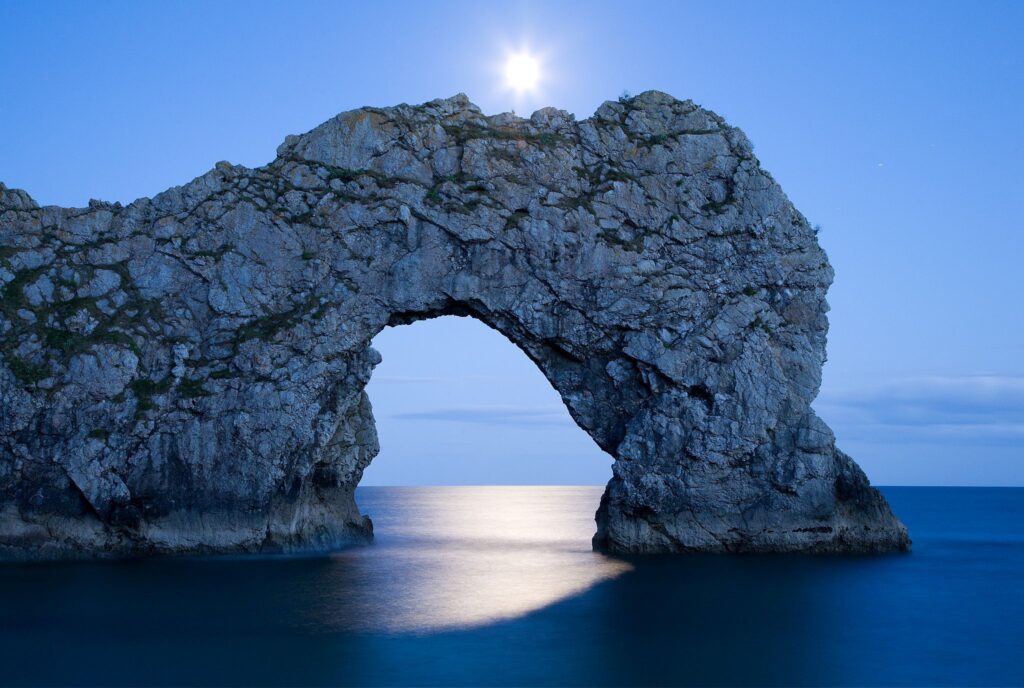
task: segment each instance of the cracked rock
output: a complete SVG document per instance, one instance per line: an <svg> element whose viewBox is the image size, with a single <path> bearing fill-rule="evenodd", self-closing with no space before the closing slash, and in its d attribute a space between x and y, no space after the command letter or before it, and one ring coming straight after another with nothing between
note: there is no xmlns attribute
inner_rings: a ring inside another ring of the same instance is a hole
<svg viewBox="0 0 1024 688"><path fill-rule="evenodd" d="M469 315L500 331L529 355L561 395L575 421L616 461L598 512L594 546L620 552L709 551L889 551L908 547L906 530L812 409L825 357L830 266L810 226L758 162L744 134L690 101L650 92L604 105L588 120L548 107L525 119L509 114L487 117L463 95L416 105L345 112L304 135L287 137L271 164L254 169L222 163L204 176L125 206L94 201L85 209L40 208L25 192L0 185L0 557L48 558L156 553L322 550L370 538L371 524L356 508L354 490L378 446L366 385L379 356L369 343L382 328L448 314Z"/></svg>

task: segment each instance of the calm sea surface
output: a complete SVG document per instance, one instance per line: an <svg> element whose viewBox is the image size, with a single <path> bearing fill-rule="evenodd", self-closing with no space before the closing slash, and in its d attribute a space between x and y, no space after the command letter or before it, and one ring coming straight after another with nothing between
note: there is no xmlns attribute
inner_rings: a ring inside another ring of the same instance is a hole
<svg viewBox="0 0 1024 688"><path fill-rule="evenodd" d="M883 490L915 539L912 554L870 557L700 556L617 559L589 551L600 487L467 487L459 488L360 488L360 507L375 519L376 544L320 558L213 558L49 565L0 565L0 684L574 685L767 684L784 685L1024 685L1024 489L892 488Z"/></svg>

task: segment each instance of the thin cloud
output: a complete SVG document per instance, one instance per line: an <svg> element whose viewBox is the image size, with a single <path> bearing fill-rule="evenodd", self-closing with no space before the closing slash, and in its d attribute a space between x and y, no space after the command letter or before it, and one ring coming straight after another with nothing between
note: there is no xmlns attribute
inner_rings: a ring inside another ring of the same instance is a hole
<svg viewBox="0 0 1024 688"><path fill-rule="evenodd" d="M814 406L845 435L848 430L860 439L890 442L935 442L954 441L958 443L995 444L1018 443L1024 441L1024 376L973 375L969 376L937 376L901 379L869 388L823 392Z"/></svg>
<svg viewBox="0 0 1024 688"><path fill-rule="evenodd" d="M370 379L372 383L383 384L405 385L414 384L441 384L451 381L447 379L438 377L416 377L394 376L374 376Z"/></svg>
<svg viewBox="0 0 1024 688"><path fill-rule="evenodd" d="M476 424L497 425L535 426L563 425L572 422L564 408L554 407L523 408L519 407L472 407L470 408L452 408L400 413L392 415L393 419L420 421L441 421Z"/></svg>
<svg viewBox="0 0 1024 688"><path fill-rule="evenodd" d="M371 383L404 385L409 384L459 384L484 382L489 383L499 383L519 380L519 378L506 376L484 375L463 375L443 377L433 376L388 376L374 375L371 379Z"/></svg>

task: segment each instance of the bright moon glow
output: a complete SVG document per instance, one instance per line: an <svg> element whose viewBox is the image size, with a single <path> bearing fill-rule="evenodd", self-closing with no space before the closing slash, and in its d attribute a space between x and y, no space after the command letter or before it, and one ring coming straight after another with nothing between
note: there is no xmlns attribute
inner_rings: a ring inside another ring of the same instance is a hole
<svg viewBox="0 0 1024 688"><path fill-rule="evenodd" d="M540 67L537 59L525 53L509 55L505 67L505 75L508 87L520 92L532 91L536 88L540 75Z"/></svg>

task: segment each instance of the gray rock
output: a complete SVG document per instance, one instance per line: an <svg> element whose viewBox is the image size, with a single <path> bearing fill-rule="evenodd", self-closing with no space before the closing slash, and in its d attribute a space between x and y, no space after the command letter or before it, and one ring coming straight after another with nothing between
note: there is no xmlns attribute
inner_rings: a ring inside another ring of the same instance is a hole
<svg viewBox="0 0 1024 688"><path fill-rule="evenodd" d="M102 296L119 287L121 283L120 275L115 271L103 269L97 269L86 288L79 290L79 296L96 298Z"/></svg>
<svg viewBox="0 0 1024 688"><path fill-rule="evenodd" d="M10 557L62 557L148 553L326 549L369 538L372 526L356 509L353 490L378 447L365 387L379 356L368 344L383 327L449 314L472 316L503 333L531 357L559 392L576 422L616 461L599 509L594 546L617 551L881 551L907 548L907 531L809 407L819 388L827 331L825 295L833 272L809 225L759 164L744 134L695 104L650 91L627 101L606 103L587 121L548 107L525 120L508 114L488 118L462 95L416 107L370 108L344 113L306 134L287 137L270 165L252 170L223 163L187 184L128 205L91 202L88 209L40 208L26 193L0 186L0 550Z"/></svg>
<svg viewBox="0 0 1024 688"><path fill-rule="evenodd" d="M38 307L51 301L54 290L54 285L45 274L35 282L24 289L24 293L30 305L34 307Z"/></svg>

